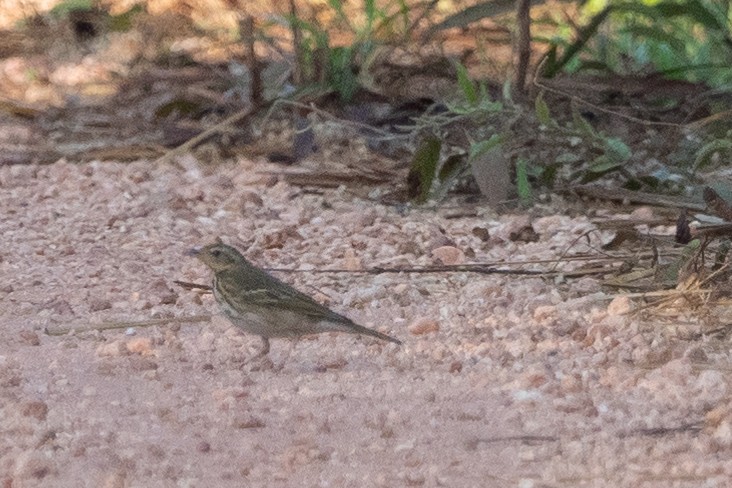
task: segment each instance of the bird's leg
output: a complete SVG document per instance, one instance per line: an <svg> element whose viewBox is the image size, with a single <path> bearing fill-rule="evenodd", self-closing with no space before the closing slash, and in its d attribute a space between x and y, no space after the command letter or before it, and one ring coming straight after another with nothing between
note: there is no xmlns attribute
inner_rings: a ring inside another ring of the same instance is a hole
<svg viewBox="0 0 732 488"><path fill-rule="evenodd" d="M268 354L270 350L270 346L269 339L266 337L262 336L261 338L263 343L263 347L261 351L254 357L256 358L260 358L268 355Z"/></svg>
<svg viewBox="0 0 732 488"><path fill-rule="evenodd" d="M289 359L290 356L299 341L299 337L294 337L291 341L286 353L280 364L275 367L275 371L278 372L282 370Z"/></svg>
<svg viewBox="0 0 732 488"><path fill-rule="evenodd" d="M252 363L257 362L258 364L251 370L255 371L273 368L273 364L271 360L268 356L270 349L270 345L268 337L261 336L262 341L263 345L262 349L254 356L247 361L247 363Z"/></svg>

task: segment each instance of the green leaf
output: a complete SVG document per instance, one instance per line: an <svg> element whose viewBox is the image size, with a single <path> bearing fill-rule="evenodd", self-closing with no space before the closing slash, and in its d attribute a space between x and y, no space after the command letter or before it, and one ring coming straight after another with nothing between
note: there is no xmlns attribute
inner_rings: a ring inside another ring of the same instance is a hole
<svg viewBox="0 0 732 488"><path fill-rule="evenodd" d="M725 139L716 139L702 146L697 152L692 167L694 171L696 171L710 164L713 155L720 152L732 152L732 141Z"/></svg>
<svg viewBox="0 0 732 488"><path fill-rule="evenodd" d="M609 172L618 168L622 166L622 162L610 158L606 155L602 155L595 159L592 166L591 165L588 169L589 172L597 174L603 174Z"/></svg>
<svg viewBox="0 0 732 488"><path fill-rule="evenodd" d="M351 48L341 47L337 47L330 50L329 55L328 82L330 86L338 91L342 101L350 101L358 89L359 85L358 79L352 67L352 53Z"/></svg>
<svg viewBox="0 0 732 488"><path fill-rule="evenodd" d="M588 71L590 70L603 72L607 73L613 71L607 63L599 60L579 60L577 67L577 71Z"/></svg>
<svg viewBox="0 0 732 488"><path fill-rule="evenodd" d="M557 44L552 44L547 52L546 56L546 60L543 68L541 73L542 77L550 77L561 69L562 66L557 64Z"/></svg>
<svg viewBox="0 0 732 488"><path fill-rule="evenodd" d="M560 165L577 163L582 160L581 156L575 153L564 152L560 154L555 158L555 162Z"/></svg>
<svg viewBox="0 0 732 488"><path fill-rule="evenodd" d="M549 108L543 97L544 93L543 91L538 94L535 100L535 110L537 118L541 124L547 127L551 127L556 126L555 122L551 117Z"/></svg>
<svg viewBox="0 0 732 488"><path fill-rule="evenodd" d="M549 187L552 187L557 177L559 166L558 164L548 164L543 167L543 169L539 175L538 179L542 185Z"/></svg>
<svg viewBox="0 0 732 488"><path fill-rule="evenodd" d="M630 148L621 140L617 138L610 137L605 139L605 143L606 153L611 159L620 162L626 162L632 156L632 152Z"/></svg>
<svg viewBox="0 0 732 488"><path fill-rule="evenodd" d="M476 158L481 156L487 152L502 143L502 137L498 134L493 134L489 139L480 141L475 143L471 144L469 152L469 160L473 160Z"/></svg>
<svg viewBox="0 0 732 488"><path fill-rule="evenodd" d="M413 159L408 177L409 191L410 196L420 203L426 202L430 195L436 175L441 149L441 142L436 136L429 136L423 140L420 146L416 152Z"/></svg>
<svg viewBox="0 0 732 488"><path fill-rule="evenodd" d="M660 267L660 275L662 282L670 286L677 284L679 275L684 267L696 254L701 245L700 239L695 239L691 241L682 249L681 254L677 259L670 263L665 267Z"/></svg>
<svg viewBox="0 0 732 488"><path fill-rule="evenodd" d="M457 72L458 82L460 88L467 102L472 106L478 105L478 95L475 83L470 78L467 69L461 63L455 62L455 67Z"/></svg>
<svg viewBox="0 0 732 488"><path fill-rule="evenodd" d="M377 17L378 11L376 5L375 0L364 0L364 10L367 22L367 30L371 30L373 24Z"/></svg>
<svg viewBox="0 0 732 488"><path fill-rule="evenodd" d="M455 184L461 176L465 174L469 168L467 161L467 156L464 154L455 154L448 157L441 166L438 175L438 185L431 193L430 197L438 201L443 199Z"/></svg>
<svg viewBox="0 0 732 488"><path fill-rule="evenodd" d="M686 47L686 43L682 40L658 27L637 24L633 24L620 31L624 33L626 32L635 36L647 38L669 46L674 50L682 53Z"/></svg>
<svg viewBox="0 0 732 488"><path fill-rule="evenodd" d="M466 158L465 154L456 154L449 156L441 166L439 171L438 178L440 182L444 182L453 178L463 172L466 167Z"/></svg>
<svg viewBox="0 0 732 488"><path fill-rule="evenodd" d="M490 0L492 1L483 2L466 8L446 18L446 19L427 30L422 39L428 39L441 30L457 27L463 28L473 23L483 19L513 12L515 5L515 0ZM545 4L545 0L534 0L531 5Z"/></svg>
<svg viewBox="0 0 732 488"><path fill-rule="evenodd" d="M53 7L49 13L52 17L59 18L64 17L73 11L91 11L95 6L93 0L65 0Z"/></svg>
<svg viewBox="0 0 732 488"><path fill-rule="evenodd" d="M511 88L512 84L510 79L507 79L504 83L502 87L502 96L505 101L505 103L509 105L513 105L513 101L511 92Z"/></svg>
<svg viewBox="0 0 732 488"><path fill-rule="evenodd" d="M128 32L132 27L132 23L135 16L145 11L145 7L141 4L135 4L124 12L117 15L110 16L109 23L110 31L117 32Z"/></svg>
<svg viewBox="0 0 732 488"><path fill-rule="evenodd" d="M654 5L647 5L642 2L633 0L626 2L617 2L613 4L613 10L617 12L640 14L645 16L654 21L658 21L663 18L668 19L676 17L687 17L711 30L720 31L724 32L726 30L725 19L711 11L700 0L685 0L684 2L670 1L663 1Z"/></svg>
<svg viewBox="0 0 732 488"><path fill-rule="evenodd" d="M528 161L521 157L516 163L516 182L518 195L522 206L526 207L530 206L533 198L530 184L528 178Z"/></svg>
<svg viewBox="0 0 732 488"><path fill-rule="evenodd" d="M725 26L723 22L701 2L697 0L687 0L682 4L668 1L660 3L653 7L664 17L685 16L691 18L697 22L712 30L725 30Z"/></svg>
<svg viewBox="0 0 732 488"><path fill-rule="evenodd" d="M328 5L336 14L340 19L345 20L347 19L343 7L343 2L340 0L328 0Z"/></svg>
<svg viewBox="0 0 732 488"><path fill-rule="evenodd" d="M572 114L573 124L576 130L578 131L586 137L593 139L600 138L592 126L585 117L580 114L576 107L572 106Z"/></svg>

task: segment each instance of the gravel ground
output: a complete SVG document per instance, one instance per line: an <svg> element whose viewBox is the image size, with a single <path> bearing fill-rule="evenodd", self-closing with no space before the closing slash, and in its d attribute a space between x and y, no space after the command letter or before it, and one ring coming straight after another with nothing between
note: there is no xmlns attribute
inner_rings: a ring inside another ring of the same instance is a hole
<svg viewBox="0 0 732 488"><path fill-rule="evenodd" d="M542 216L497 215L482 209L476 217L446 218L431 210L403 210L360 199L341 189L313 195L257 172L266 166L246 161L212 167L185 158L178 166L153 166L149 163L22 166L0 167L2 306L0 313L0 487L229 487L250 486L361 487L365 486L528 487L600 486L667 487L729 486L732 475L732 403L729 389L730 349L726 340L681 338L678 327L696 328L698 320L688 312L655 322L624 314L631 305L623 296L614 298L592 278L561 280L513 275L314 273L313 269L341 268L355 271L380 266L559 258L571 246L577 254L601 243L597 232L588 241L577 238L593 227L586 217L567 217L542 208ZM403 339L403 347L351 335L327 334L292 342L274 339L271 358L276 368L257 368L245 361L259 346L258 338L242 334L220 316L194 323L182 319L217 313L211 296L177 287L172 280L207 283L211 275L201 263L184 255L189 248L211 242L218 235L261 266L301 270L276 274L362 324ZM92 330L101 323L171 319L177 320L148 327ZM536 242L523 242L510 236L530 223ZM81 329L64 335L45 334L63 328Z"/></svg>

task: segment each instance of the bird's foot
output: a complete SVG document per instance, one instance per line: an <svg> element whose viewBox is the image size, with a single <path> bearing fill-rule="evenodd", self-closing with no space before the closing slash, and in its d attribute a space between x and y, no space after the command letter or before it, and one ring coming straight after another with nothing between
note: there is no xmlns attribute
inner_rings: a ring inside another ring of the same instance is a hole
<svg viewBox="0 0 732 488"><path fill-rule="evenodd" d="M272 370L277 371L282 368L277 369L268 355L270 350L270 346L268 338L262 336L263 347L257 354L246 361L242 365L242 367L249 366L251 371L259 371Z"/></svg>

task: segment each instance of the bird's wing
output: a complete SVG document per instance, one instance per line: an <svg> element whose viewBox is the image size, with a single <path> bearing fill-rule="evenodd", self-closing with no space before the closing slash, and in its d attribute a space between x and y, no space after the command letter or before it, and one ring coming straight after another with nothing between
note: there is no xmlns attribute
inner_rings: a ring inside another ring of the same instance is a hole
<svg viewBox="0 0 732 488"><path fill-rule="evenodd" d="M305 315L317 320L327 320L350 323L351 320L330 310L307 295L291 287L287 286L282 288L272 289L257 289L244 292L246 296L242 296L245 300L254 305L266 307L285 308L295 313Z"/></svg>

